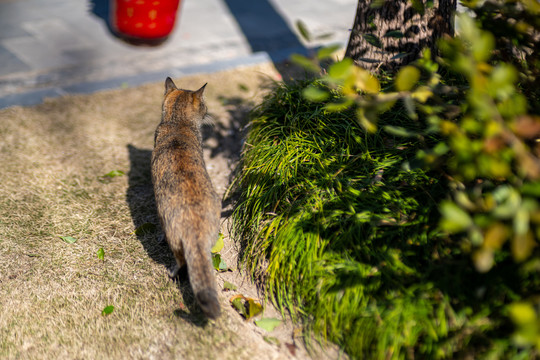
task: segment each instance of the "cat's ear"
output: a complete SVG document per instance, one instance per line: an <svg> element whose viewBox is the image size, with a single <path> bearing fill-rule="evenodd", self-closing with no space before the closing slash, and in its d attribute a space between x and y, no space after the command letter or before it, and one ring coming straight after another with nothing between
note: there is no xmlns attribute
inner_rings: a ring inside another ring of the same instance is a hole
<svg viewBox="0 0 540 360"><path fill-rule="evenodd" d="M205 86L206 88L207 83L205 83L201 88L194 92L194 93L199 99L203 97L202 96L204 92Z"/></svg>
<svg viewBox="0 0 540 360"><path fill-rule="evenodd" d="M167 77L166 81L165 82L165 95L174 90L177 90L177 88L173 81L170 77Z"/></svg>

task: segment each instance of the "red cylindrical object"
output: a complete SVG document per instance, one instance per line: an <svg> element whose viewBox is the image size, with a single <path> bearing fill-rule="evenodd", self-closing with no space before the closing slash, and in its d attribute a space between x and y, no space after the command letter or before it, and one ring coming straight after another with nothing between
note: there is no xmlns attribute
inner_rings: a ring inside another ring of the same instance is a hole
<svg viewBox="0 0 540 360"><path fill-rule="evenodd" d="M140 45L158 45L164 42L168 38L174 27L177 11L181 0L111 0L111 25L117 36L130 43Z"/></svg>

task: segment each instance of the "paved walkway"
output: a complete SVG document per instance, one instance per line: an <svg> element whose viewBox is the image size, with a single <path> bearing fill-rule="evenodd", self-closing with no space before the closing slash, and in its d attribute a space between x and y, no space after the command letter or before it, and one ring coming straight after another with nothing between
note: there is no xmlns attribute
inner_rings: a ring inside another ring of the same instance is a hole
<svg viewBox="0 0 540 360"><path fill-rule="evenodd" d="M135 47L118 40L109 32L106 22L109 0L0 0L0 108L15 105L29 105L42 102L43 98L59 96L69 93L85 93L123 86L130 86L161 80L168 76L176 77L201 72L209 72L267 61L280 61L295 53L304 53L310 48L329 43L346 44L354 18L357 0L183 0L175 29L167 42L159 47ZM299 36L295 24L297 20L303 21L313 35L331 34L326 39L307 43Z"/></svg>

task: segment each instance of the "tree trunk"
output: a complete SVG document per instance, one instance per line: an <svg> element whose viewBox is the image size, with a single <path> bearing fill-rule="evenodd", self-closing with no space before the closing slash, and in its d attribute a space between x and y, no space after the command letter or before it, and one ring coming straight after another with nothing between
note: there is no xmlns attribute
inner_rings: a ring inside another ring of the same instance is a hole
<svg viewBox="0 0 540 360"><path fill-rule="evenodd" d="M453 36L454 30L454 15L457 0L359 0L355 20L346 51L345 56L353 59L357 65L375 72L382 70L392 71L418 58L421 51L427 47L435 54L436 40L445 34Z"/></svg>

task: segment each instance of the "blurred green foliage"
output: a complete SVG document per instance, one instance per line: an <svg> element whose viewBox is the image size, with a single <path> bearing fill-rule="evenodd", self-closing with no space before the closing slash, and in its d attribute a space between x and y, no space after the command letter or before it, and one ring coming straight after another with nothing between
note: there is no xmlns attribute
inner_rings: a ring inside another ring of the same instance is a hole
<svg viewBox="0 0 540 360"><path fill-rule="evenodd" d="M451 234L466 233L464 245L471 248L475 265L480 272L489 271L495 262L495 254L508 241L514 261L523 262L531 257L540 237L540 121L538 114L539 67L540 19L540 4L536 1L471 1L465 2L476 14L478 21L466 14L458 15L459 37L442 39L439 44L441 55L434 63L428 50L416 64L402 67L395 77L393 91L378 92L379 82L365 70L355 67L348 58L331 65L323 81L330 86L326 89L338 89L347 98L345 105L356 107L359 122L368 131L375 132L379 113L388 111L398 98L402 101L410 117L415 120L422 115L430 125L423 134L413 134L407 129L386 129L395 134L421 136L432 134L440 135L440 141L432 147L421 150L417 155L424 165L437 168L452 181L452 199L441 203L442 221L441 228ZM326 99L326 91L308 87L303 95L312 102ZM439 75L439 63L449 74L444 79ZM330 111L341 110L328 103L325 108ZM497 36L481 27L495 30Z"/></svg>

